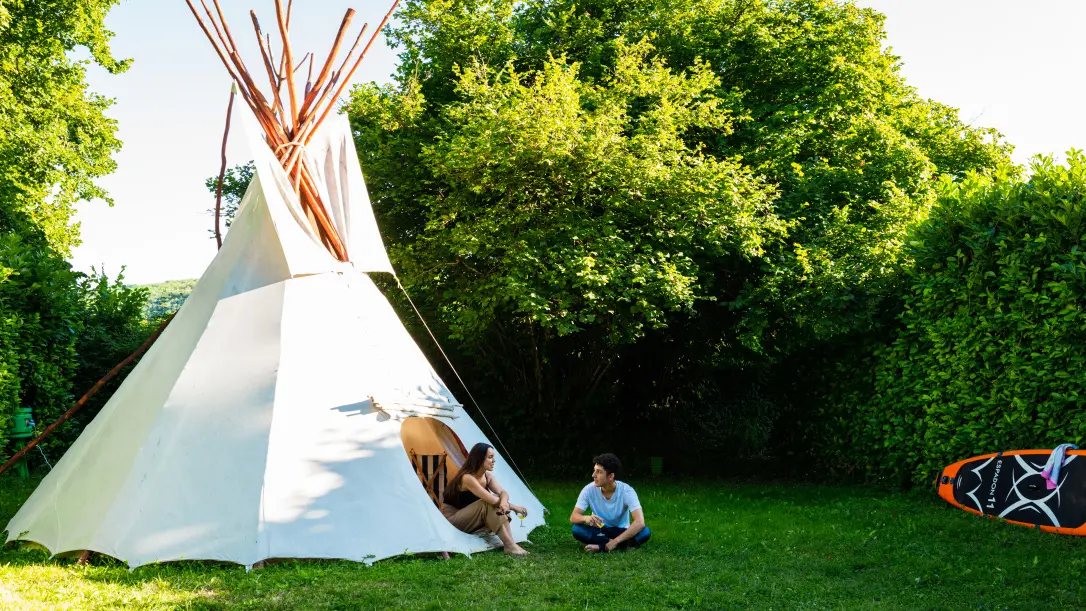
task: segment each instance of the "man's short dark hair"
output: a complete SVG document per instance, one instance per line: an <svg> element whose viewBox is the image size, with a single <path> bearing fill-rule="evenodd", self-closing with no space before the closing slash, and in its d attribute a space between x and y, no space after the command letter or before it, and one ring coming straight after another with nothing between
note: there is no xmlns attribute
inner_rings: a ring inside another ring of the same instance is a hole
<svg viewBox="0 0 1086 611"><path fill-rule="evenodd" d="M621 467L621 463L619 459L615 454L609 453L605 453L593 458L593 464L601 466L607 474L611 474L617 477Z"/></svg>

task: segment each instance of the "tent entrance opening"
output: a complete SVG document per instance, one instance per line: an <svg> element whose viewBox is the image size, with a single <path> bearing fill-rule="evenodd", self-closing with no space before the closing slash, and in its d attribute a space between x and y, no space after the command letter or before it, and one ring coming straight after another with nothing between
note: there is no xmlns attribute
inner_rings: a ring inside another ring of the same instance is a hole
<svg viewBox="0 0 1086 611"><path fill-rule="evenodd" d="M404 420L401 430L403 445L414 470L425 490L438 509L443 505L442 499L446 483L456 474L466 459L467 452L459 438L446 424L434 418L426 417L411 417Z"/></svg>

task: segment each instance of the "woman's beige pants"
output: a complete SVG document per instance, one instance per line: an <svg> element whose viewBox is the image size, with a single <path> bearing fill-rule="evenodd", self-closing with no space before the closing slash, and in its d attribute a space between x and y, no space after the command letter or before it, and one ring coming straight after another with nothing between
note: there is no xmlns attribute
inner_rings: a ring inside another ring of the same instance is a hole
<svg viewBox="0 0 1086 611"><path fill-rule="evenodd" d="M458 509L447 504L443 505L442 513L456 528L464 532L471 533L483 527L496 534L501 526L511 520L511 516L498 514L498 508L480 499L473 502L462 509Z"/></svg>

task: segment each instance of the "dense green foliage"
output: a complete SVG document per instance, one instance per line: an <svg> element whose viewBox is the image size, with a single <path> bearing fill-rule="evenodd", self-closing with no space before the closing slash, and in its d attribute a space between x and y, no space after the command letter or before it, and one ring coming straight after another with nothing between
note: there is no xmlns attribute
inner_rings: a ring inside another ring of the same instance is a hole
<svg viewBox="0 0 1086 611"><path fill-rule="evenodd" d="M289 561L246 572L243 567L190 562L143 566L133 571L108 558L95 557L87 567L76 566L73 559L50 559L43 551L13 545L0 550L0 599L17 609L154 610L260 609L264 610L425 609L793 609L876 610L953 609L1080 609L1086 606L1081 538L1054 535L973 517L927 495L888 495L869 489L691 480L635 481L653 537L641 550L608 554L585 554L571 537L567 518L582 482L540 483L536 491L551 511L547 526L532 532L529 557L515 560L495 550L446 561L434 556L392 559L367 567L352 562ZM6 522L30 492L32 487L7 474L0 479L0 524Z"/></svg>
<svg viewBox="0 0 1086 611"><path fill-rule="evenodd" d="M79 398L112 369L138 348L161 322L161 316L147 321L144 316L147 292L141 288L125 285L122 273L111 281L105 273L92 275L81 282L82 303L81 322L76 344L78 367L71 382L72 398ZM130 365L100 389L96 395L47 442L47 446L62 451L73 442L111 396L134 366ZM38 411L43 424L53 421L71 405L51 404Z"/></svg>
<svg viewBox="0 0 1086 611"><path fill-rule="evenodd" d="M884 52L883 17L874 11L835 1L685 0L679 3L535 0L523 13L518 29L525 31L525 55L563 54L594 64L597 75L612 69L617 41L650 39L670 65L684 69L703 61L720 79L717 91L723 111L734 118L734 129L691 133L712 155L737 157L780 188L773 210L783 218L796 221L786 242L746 276L740 297L721 296L741 311L741 340L762 352L786 352L801 343L870 328L901 262L900 247L909 223L923 217L932 200L935 175L955 175L1004 163L1007 151L993 131L966 127L958 118L956 110L918 97L898 74L897 58Z"/></svg>
<svg viewBox="0 0 1086 611"><path fill-rule="evenodd" d="M848 4L815 0L776 2L716 0L616 2L411 0L391 36L402 48L400 77L392 87L357 87L348 107L373 199L395 266L482 400L520 454L560 462L594 447L614 447L643 463L645 454L668 454L695 467L710 457L763 455L768 450L813 451L828 466L903 483L926 483L933 471L963 456L1013 447L1045 447L1086 437L1077 370L1082 361L1081 155L1073 155L1066 169L1042 161L1027 181L1008 163L1008 148L993 131L963 126L953 109L918 97L899 76L896 58L884 52L880 15Z"/></svg>
<svg viewBox="0 0 1086 611"><path fill-rule="evenodd" d="M710 92L717 81L704 64L677 75L660 60L648 60L648 43L618 47L614 73L596 85L579 80L578 66L555 60L545 62L538 74L518 75L511 66L494 76L479 64L460 75L457 91L464 101L445 107L443 115L450 125L419 158L449 190L439 195L425 192L416 202L426 216L410 221L426 228L407 246L392 246L406 277L431 282L443 290L441 319L450 321L454 337L466 341L484 335L506 315L540 328L540 343L591 328L600 329L600 343L611 347L641 338L647 329L663 326L668 312L690 312L697 301L711 298L711 283L702 270L720 260L750 261L783 236L785 226L769 209L773 192L733 160L706 156L682 139L692 129L725 129L727 118ZM450 262L446 270L426 272L434 261ZM487 273L486 267L500 265L499 273Z"/></svg>
<svg viewBox="0 0 1086 611"><path fill-rule="evenodd" d="M1007 148L993 132L962 125L954 110L920 98L900 77L896 58L883 51L882 17L870 10L831 1L687 0L680 2L453 0L410 0L390 38L402 48L400 74L392 87L357 87L348 108L380 225L404 284L450 344L482 402L496 408L501 430L516 432L518 446L554 462L603 445L641 454L668 453L700 463L702 455L757 454L801 418L789 416L796 400L781 364L845 339L880 332L893 321L908 255L903 247L909 230L929 214L940 175L955 178L1007 164Z"/></svg>
<svg viewBox="0 0 1086 611"><path fill-rule="evenodd" d="M5 441L13 410L21 405L35 408L34 418L42 419L41 410L60 406L62 412L70 402L72 378L78 366L76 347L81 310L80 277L49 247L28 245L16 234L0 236L0 445Z"/></svg>
<svg viewBox="0 0 1086 611"><path fill-rule="evenodd" d="M174 280L139 286L147 291L147 298L143 313L144 318L150 321L163 318L177 311L188 297L196 283L197 279L186 279L184 280Z"/></svg>
<svg viewBox="0 0 1086 611"><path fill-rule="evenodd" d="M124 286L120 275L114 281L103 273L80 274L64 260L78 240L78 226L71 221L75 201L109 197L93 181L115 168L110 155L121 145L114 135L116 124L103 113L111 102L86 90L85 69L92 61L114 73L122 72L128 64L112 58L103 21L116 0L23 0L0 3L0 458L12 452L6 438L12 412L17 406L31 407L40 429L70 407L74 400L142 341L147 331L139 316L145 293ZM63 449L108 396L109 388L44 446L48 453ZM77 47L89 52L90 60L71 59Z"/></svg>
<svg viewBox="0 0 1086 611"><path fill-rule="evenodd" d="M825 403L829 426L817 435L822 455L835 463L868 469L875 475L929 483L938 469L961 458L997 450L1054 446L1064 442L1083 444L1086 434L1082 372L1086 362L1086 156L1072 150L1066 166L1055 165L1050 159L1037 159L1028 180L1011 175L971 176L958 183L946 182L932 216L916 233L910 249L917 263L909 275L899 327L892 341L840 379L847 381Z"/></svg>
<svg viewBox="0 0 1086 611"><path fill-rule="evenodd" d="M226 169L222 182L222 194L220 215L222 220L223 232L231 225L241 202L255 172L253 161ZM214 195L218 195L219 180L217 175L205 179L205 187ZM214 208L207 210L214 219L215 210ZM214 225L209 230L212 239L214 239Z"/></svg>
<svg viewBox="0 0 1086 611"><path fill-rule="evenodd" d="M85 79L86 67L91 61L116 74L126 69L128 62L114 60L107 45L112 33L104 28L104 16L119 0L18 0L0 3L0 232L17 232L26 240L41 239L62 255L68 255L72 246L78 244L78 226L70 222L75 201L109 197L93 180L109 173L116 167L110 155L121 146L115 136L116 122L103 114L112 101L88 91ZM78 47L89 51L90 60L75 60L71 53Z"/></svg>
<svg viewBox="0 0 1086 611"><path fill-rule="evenodd" d="M122 275L112 281L104 273L88 276L72 271L70 265L48 247L26 244L17 234L0 235L0 457L11 453L4 449L12 411L19 406L31 407L40 428L56 419L86 390L141 343L148 333L141 314L145 293L138 289L125 287ZM109 395L111 388L107 389L82 410L79 417L65 424L46 444L46 450L60 450L67 446Z"/></svg>

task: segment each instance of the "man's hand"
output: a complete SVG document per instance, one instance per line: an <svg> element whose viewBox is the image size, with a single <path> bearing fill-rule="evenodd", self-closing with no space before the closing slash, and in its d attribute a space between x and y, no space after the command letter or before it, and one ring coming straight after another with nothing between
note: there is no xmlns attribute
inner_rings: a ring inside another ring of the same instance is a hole
<svg viewBox="0 0 1086 611"><path fill-rule="evenodd" d="M594 514L585 516L584 524L590 526L601 528L604 524L604 520L599 516Z"/></svg>
<svg viewBox="0 0 1086 611"><path fill-rule="evenodd" d="M614 539L610 539L604 546L607 552L613 551L617 546L617 541Z"/></svg>

